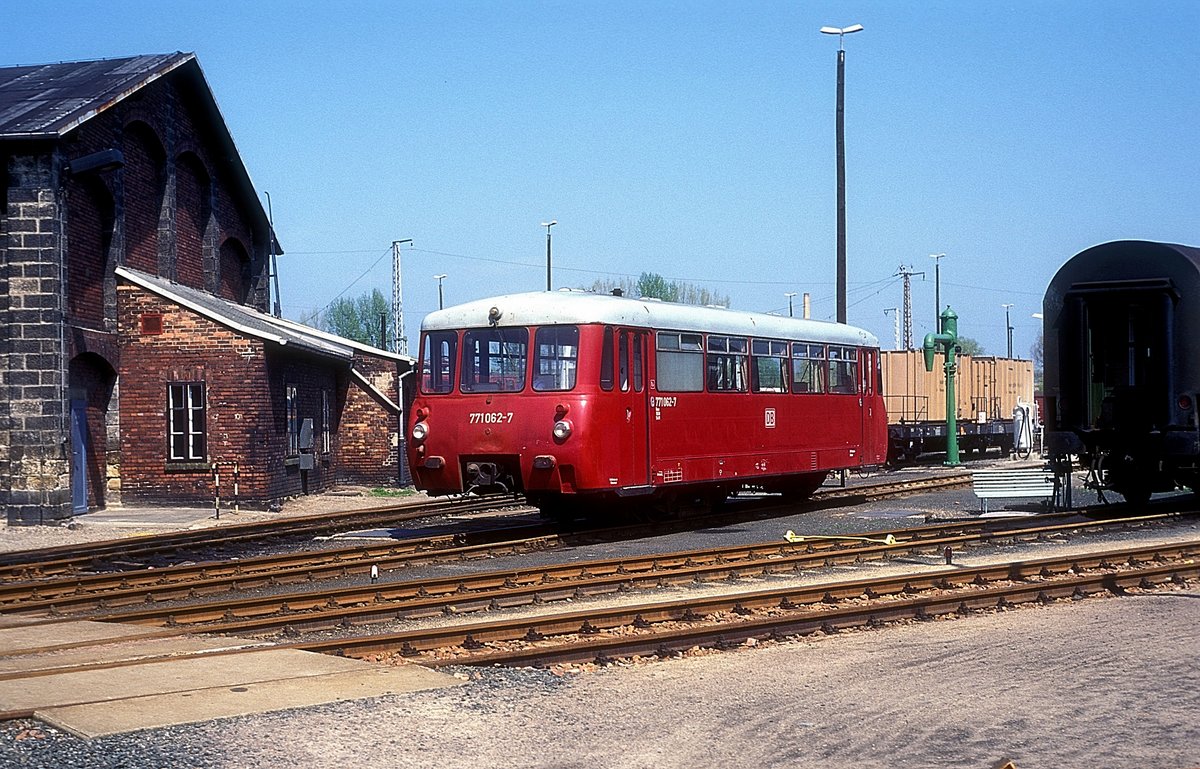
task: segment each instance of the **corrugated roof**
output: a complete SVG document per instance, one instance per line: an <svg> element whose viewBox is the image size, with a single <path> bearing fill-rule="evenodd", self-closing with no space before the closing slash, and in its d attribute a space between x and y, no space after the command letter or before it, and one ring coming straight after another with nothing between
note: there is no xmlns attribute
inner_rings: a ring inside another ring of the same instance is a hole
<svg viewBox="0 0 1200 769"><path fill-rule="evenodd" d="M196 58L192 53L177 53L145 55L122 58L0 68L0 138L52 138L61 136L96 114L185 63Z"/></svg>
<svg viewBox="0 0 1200 769"><path fill-rule="evenodd" d="M116 275L154 293L242 334L292 349L297 349L346 362L352 361L356 350L372 355L410 363L414 359L344 338L290 321L286 321L256 310L168 280L122 266L116 268Z"/></svg>

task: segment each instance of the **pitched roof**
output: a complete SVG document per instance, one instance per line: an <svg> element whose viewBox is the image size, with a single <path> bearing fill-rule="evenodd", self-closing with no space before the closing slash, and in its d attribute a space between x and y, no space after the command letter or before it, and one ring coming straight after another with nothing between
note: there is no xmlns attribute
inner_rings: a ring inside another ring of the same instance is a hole
<svg viewBox="0 0 1200 769"><path fill-rule="evenodd" d="M239 333L290 349L297 349L346 362L353 360L356 351L375 356L406 363L411 367L415 360L411 357L398 354L264 313L247 306L234 303L208 293L120 265L115 271L117 276Z"/></svg>
<svg viewBox="0 0 1200 769"><path fill-rule="evenodd" d="M0 137L11 139L52 138L62 136L88 119L185 63L196 60L194 54L178 52L170 54L145 55L122 58L0 68Z"/></svg>
<svg viewBox="0 0 1200 769"><path fill-rule="evenodd" d="M237 199L248 210L256 228L273 236L266 213L194 53L177 52L107 59L0 68L0 142L28 140L56 140L160 78L172 75L181 93L194 101L209 127L214 141L212 160L229 171ZM275 240L275 254L284 253Z"/></svg>

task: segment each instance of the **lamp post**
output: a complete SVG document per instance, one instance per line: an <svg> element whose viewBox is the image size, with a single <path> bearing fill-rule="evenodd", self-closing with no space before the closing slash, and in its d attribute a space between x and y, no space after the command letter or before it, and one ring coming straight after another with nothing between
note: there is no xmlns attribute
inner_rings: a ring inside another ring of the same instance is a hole
<svg viewBox="0 0 1200 769"><path fill-rule="evenodd" d="M1007 357L1011 359L1013 356L1013 328L1011 324L1010 315L1011 308L1015 305L1011 303L1006 303L1001 305L1005 309L1006 315L1007 347Z"/></svg>
<svg viewBox="0 0 1200 769"><path fill-rule="evenodd" d="M788 299L789 317L794 317L793 310L793 298L797 296L797 292L789 292L784 294Z"/></svg>
<svg viewBox="0 0 1200 769"><path fill-rule="evenodd" d="M839 46L837 61L836 145L837 179L837 322L847 323L846 247L845 175L844 130L844 35L864 30L860 23L843 28L825 26L820 28L820 33L839 36Z"/></svg>
<svg viewBox="0 0 1200 769"><path fill-rule="evenodd" d="M443 281L447 276L447 274L440 274L432 276L438 281L438 287L439 309L443 309Z"/></svg>
<svg viewBox="0 0 1200 769"><path fill-rule="evenodd" d="M940 285L940 259L946 257L945 253L929 255L935 260L935 325L936 333L941 333Z"/></svg>
<svg viewBox="0 0 1200 769"><path fill-rule="evenodd" d="M551 227L557 224L556 220L541 223L541 226L546 227L546 290L551 292L552 288L551 267L552 262L551 239Z"/></svg>

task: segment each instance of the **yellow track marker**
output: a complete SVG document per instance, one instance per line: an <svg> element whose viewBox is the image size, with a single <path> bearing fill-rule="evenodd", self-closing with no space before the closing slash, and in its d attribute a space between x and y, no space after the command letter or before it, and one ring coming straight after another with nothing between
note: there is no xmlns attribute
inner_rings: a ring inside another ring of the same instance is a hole
<svg viewBox="0 0 1200 769"><path fill-rule="evenodd" d="M899 543L903 540L897 540L891 533L881 539L864 537L829 535L797 535L791 529L784 533L784 539L790 543L799 543L807 541L825 540L828 541L855 541L888 545L894 545Z"/></svg>

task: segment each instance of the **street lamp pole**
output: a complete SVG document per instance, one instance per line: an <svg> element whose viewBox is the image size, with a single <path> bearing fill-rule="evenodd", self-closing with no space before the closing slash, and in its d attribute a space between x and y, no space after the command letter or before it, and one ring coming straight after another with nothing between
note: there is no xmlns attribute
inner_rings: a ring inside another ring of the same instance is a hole
<svg viewBox="0 0 1200 769"><path fill-rule="evenodd" d="M941 333L941 319L940 296L940 259L946 257L945 253L929 255L935 260L935 325L936 333Z"/></svg>
<svg viewBox="0 0 1200 769"><path fill-rule="evenodd" d="M788 299L789 317L794 317L793 310L793 298L797 296L797 292L789 292L784 294Z"/></svg>
<svg viewBox="0 0 1200 769"><path fill-rule="evenodd" d="M839 48L837 58L836 146L837 181L837 322L847 323L847 274L845 189L844 114L844 35L863 31L863 25L855 24L845 28L823 27L819 31L824 34L837 35L839 39Z"/></svg>
<svg viewBox="0 0 1200 769"><path fill-rule="evenodd" d="M448 276L445 274L439 274L434 276L433 276L438 282L439 310L444 308L443 300L443 280Z"/></svg>
<svg viewBox="0 0 1200 769"><path fill-rule="evenodd" d="M1002 305L1006 313L1007 348L1007 356L1010 360L1013 356L1013 328L1011 324L1010 315L1011 308L1015 305L1007 303Z"/></svg>
<svg viewBox="0 0 1200 769"><path fill-rule="evenodd" d="M551 227L557 224L556 220L541 223L541 226L546 227L546 291L552 291L552 272Z"/></svg>

